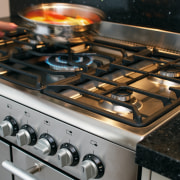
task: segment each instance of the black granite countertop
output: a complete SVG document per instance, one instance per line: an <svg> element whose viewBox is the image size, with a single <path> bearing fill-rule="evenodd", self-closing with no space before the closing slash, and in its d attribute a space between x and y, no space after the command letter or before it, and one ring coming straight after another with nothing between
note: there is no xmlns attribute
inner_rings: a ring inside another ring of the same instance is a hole
<svg viewBox="0 0 180 180"><path fill-rule="evenodd" d="M172 119L155 131L147 136L147 137L137 144L136 155L136 163L140 165L158 173L174 180L180 180L180 113L179 113Z"/></svg>
<svg viewBox="0 0 180 180"><path fill-rule="evenodd" d="M91 6L95 7L102 10L106 15L105 21L107 21L126 24L133 25L149 27L161 29L180 33L180 13L179 9L180 5L180 1L174 0L168 1L170 0L110 0L112 1L104 0L60 0L62 1L56 0L9 0L10 8L10 12L11 16L15 16L20 11L28 7L38 4L55 2L79 4Z"/></svg>

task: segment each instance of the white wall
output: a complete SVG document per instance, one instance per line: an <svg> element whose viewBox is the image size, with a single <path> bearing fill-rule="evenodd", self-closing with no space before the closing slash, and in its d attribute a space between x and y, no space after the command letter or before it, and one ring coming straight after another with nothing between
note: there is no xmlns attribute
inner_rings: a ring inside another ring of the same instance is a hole
<svg viewBox="0 0 180 180"><path fill-rule="evenodd" d="M0 18L3 17L8 17L10 15L9 6L9 0L0 0Z"/></svg>

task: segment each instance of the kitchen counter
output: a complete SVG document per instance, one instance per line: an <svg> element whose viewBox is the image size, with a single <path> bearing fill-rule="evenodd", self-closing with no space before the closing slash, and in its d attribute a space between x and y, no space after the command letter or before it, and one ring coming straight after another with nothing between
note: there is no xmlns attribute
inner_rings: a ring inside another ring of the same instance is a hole
<svg viewBox="0 0 180 180"><path fill-rule="evenodd" d="M136 153L136 163L148 169L149 169L174 180L179 180L180 178L180 113L179 113L171 120L152 133L148 135L145 139L138 143Z"/></svg>
<svg viewBox="0 0 180 180"><path fill-rule="evenodd" d="M180 1L174 1L174 0L170 3L166 0L124 0L119 1L117 0L113 0L109 1L101 0L91 1L93 0L61 0L61 2L67 3L83 4L86 5L93 6L100 9L105 12L106 16L106 21L132 25L149 27L161 29L180 33L180 12L178 7L180 7ZM21 11L26 8L36 4L45 3L56 2L60 2L59 0L41 0L43 1L35 0L25 0L27 1L21 0L9 0L10 4L10 12L11 16L17 15L17 12Z"/></svg>

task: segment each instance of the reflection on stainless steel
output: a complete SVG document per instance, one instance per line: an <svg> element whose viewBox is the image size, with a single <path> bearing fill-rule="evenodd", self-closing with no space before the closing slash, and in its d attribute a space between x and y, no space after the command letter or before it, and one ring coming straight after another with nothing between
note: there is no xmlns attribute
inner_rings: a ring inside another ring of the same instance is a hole
<svg viewBox="0 0 180 180"><path fill-rule="evenodd" d="M166 89L168 92L169 90L168 91L169 87L173 86L176 87L180 87L180 85L178 83L166 80L167 79L162 79L157 77L149 76L148 78L152 83L156 84L157 87L162 87Z"/></svg>
<svg viewBox="0 0 180 180"><path fill-rule="evenodd" d="M0 69L0 75L6 74L8 71L1 68Z"/></svg>
<svg viewBox="0 0 180 180"><path fill-rule="evenodd" d="M161 30L157 29L154 29L135 26L120 24L119 23L107 22L104 21L101 25L100 32L102 36L109 37L109 38L122 40L136 43L143 44L154 47L175 51L179 52L180 46L180 34ZM112 29L113 29L113 33L110 33Z"/></svg>
<svg viewBox="0 0 180 180"><path fill-rule="evenodd" d="M158 73L163 76L175 78L179 78L180 76L180 69L173 68L162 70Z"/></svg>
<svg viewBox="0 0 180 180"><path fill-rule="evenodd" d="M48 74L46 78L47 82L50 83L56 82L64 79L66 77L63 75L54 75Z"/></svg>

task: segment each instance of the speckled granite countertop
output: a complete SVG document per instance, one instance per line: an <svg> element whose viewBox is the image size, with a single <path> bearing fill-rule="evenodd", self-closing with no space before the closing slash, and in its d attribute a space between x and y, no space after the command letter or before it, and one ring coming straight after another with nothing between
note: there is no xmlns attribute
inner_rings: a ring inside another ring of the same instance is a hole
<svg viewBox="0 0 180 180"><path fill-rule="evenodd" d="M37 4L44 3L48 3L55 2L81 4L95 7L105 12L106 16L105 20L107 21L120 23L133 25L149 27L161 29L180 33L180 13L179 9L180 5L180 1L176 0L169 1L167 0L110 0L112 1L104 0L60 0L62 1L56 0L9 0L10 8L10 12L11 16L15 16L19 12L26 8Z"/></svg>
<svg viewBox="0 0 180 180"><path fill-rule="evenodd" d="M174 118L152 133L145 138L145 139L138 143L137 147L136 156L136 163L140 165L158 173L174 180L180 180L180 114L177 114Z"/></svg>

